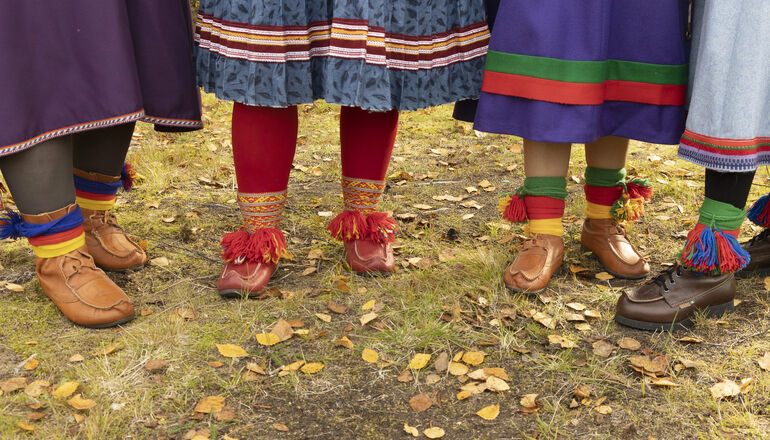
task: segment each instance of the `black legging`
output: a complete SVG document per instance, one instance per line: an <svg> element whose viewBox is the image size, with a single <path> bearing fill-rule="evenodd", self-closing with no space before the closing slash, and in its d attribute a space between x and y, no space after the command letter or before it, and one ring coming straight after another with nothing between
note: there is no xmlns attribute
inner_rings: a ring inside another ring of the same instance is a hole
<svg viewBox="0 0 770 440"><path fill-rule="evenodd" d="M120 174L129 147L135 124L130 123L117 126L92 130L85 132L53 139L23 151L0 159L0 169L17 206L22 213L34 215L57 210L75 202L75 193L72 171L73 167L84 171L116 176Z"/></svg>
<svg viewBox="0 0 770 440"><path fill-rule="evenodd" d="M710 169L706 169L705 176L705 196L711 199L732 205L740 209L744 209L746 204L753 180L755 171L745 172L741 173L737 172L721 172Z"/></svg>

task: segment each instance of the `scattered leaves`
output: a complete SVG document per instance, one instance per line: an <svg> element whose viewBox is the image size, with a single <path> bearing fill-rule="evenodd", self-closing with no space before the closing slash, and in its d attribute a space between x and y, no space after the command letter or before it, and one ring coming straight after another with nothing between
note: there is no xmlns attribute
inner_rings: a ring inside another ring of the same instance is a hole
<svg viewBox="0 0 770 440"><path fill-rule="evenodd" d="M301 367L301 371L304 373L309 374L314 374L320 371L324 368L324 364L322 363L316 362L312 362L306 364Z"/></svg>
<svg viewBox="0 0 770 440"><path fill-rule="evenodd" d="M76 391L80 384L74 381L69 381L60 385L55 389L53 393L53 397L58 399L70 397L68 396L72 395Z"/></svg>
<svg viewBox="0 0 770 440"><path fill-rule="evenodd" d="M479 351L470 351L464 353L462 357L462 361L471 366L476 366L482 363L486 355L486 353Z"/></svg>
<svg viewBox="0 0 770 440"><path fill-rule="evenodd" d="M573 348L577 345L572 341L567 339L559 335L552 334L548 336L549 344L556 344L561 346L561 348L570 349L568 348Z"/></svg>
<svg viewBox="0 0 770 440"><path fill-rule="evenodd" d="M166 360L158 359L150 359L145 365L145 369L148 371L155 371L163 369L167 365L167 361Z"/></svg>
<svg viewBox="0 0 770 440"><path fill-rule="evenodd" d="M378 317L377 313L375 312L369 312L361 317L360 320L361 325L364 326Z"/></svg>
<svg viewBox="0 0 770 440"><path fill-rule="evenodd" d="M68 404L74 408L80 410L84 410L89 409L97 405L94 400L83 398L80 393L78 393L68 400Z"/></svg>
<svg viewBox="0 0 770 440"><path fill-rule="evenodd" d="M431 354L417 353L411 360L409 364L408 368L414 370L419 370L425 367L431 358Z"/></svg>
<svg viewBox="0 0 770 440"><path fill-rule="evenodd" d="M611 344L604 340L599 340L592 344L593 349L593 353L601 357L606 358L610 356L615 347Z"/></svg>
<svg viewBox="0 0 770 440"><path fill-rule="evenodd" d="M416 412L422 412L428 409L432 406L433 402L429 395L425 393L420 393L410 398L409 403L410 407Z"/></svg>
<svg viewBox="0 0 770 440"><path fill-rule="evenodd" d="M618 346L621 348L633 351L635 351L641 348L641 343L634 339L629 337L624 337L618 341Z"/></svg>
<svg viewBox="0 0 770 440"><path fill-rule="evenodd" d="M379 359L379 354L375 351L371 349L367 348L362 351L361 356L363 360L369 363L376 363Z"/></svg>
<svg viewBox="0 0 770 440"><path fill-rule="evenodd" d="M225 404L225 398L220 396L208 396L201 399L195 407L193 411L200 413L215 413L220 411L224 408Z"/></svg>
<svg viewBox="0 0 770 440"><path fill-rule="evenodd" d="M267 346L272 346L280 342L280 337L272 332L266 333L260 333L255 335L256 340L260 345Z"/></svg>
<svg viewBox="0 0 770 440"><path fill-rule="evenodd" d="M734 397L741 393L741 388L738 384L731 380L727 380L713 385L710 389L712 396L715 400L719 400Z"/></svg>
<svg viewBox="0 0 770 440"><path fill-rule="evenodd" d="M550 316L540 311L532 310L531 313L532 319L549 329L554 330L556 326L555 320Z"/></svg>
<svg viewBox="0 0 770 440"><path fill-rule="evenodd" d="M271 333L278 336L280 343L289 339L294 335L294 331L292 327L288 322L281 318L279 319L271 330L270 334Z"/></svg>
<svg viewBox="0 0 770 440"><path fill-rule="evenodd" d="M248 354L243 348L237 345L233 344L215 344L220 354L225 357L232 358L246 357Z"/></svg>
<svg viewBox="0 0 770 440"><path fill-rule="evenodd" d="M498 416L500 412L500 407L499 403L494 405L491 405L483 408L476 413L480 417L486 420L495 420Z"/></svg>
<svg viewBox="0 0 770 440"><path fill-rule="evenodd" d="M354 345L350 339L346 336L344 336L334 341L335 343L349 349L353 349Z"/></svg>

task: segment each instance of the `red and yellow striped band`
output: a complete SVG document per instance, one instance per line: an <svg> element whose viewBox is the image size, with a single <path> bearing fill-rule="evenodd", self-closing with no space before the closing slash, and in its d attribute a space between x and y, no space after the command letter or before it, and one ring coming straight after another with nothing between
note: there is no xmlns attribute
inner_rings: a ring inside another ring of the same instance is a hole
<svg viewBox="0 0 770 440"><path fill-rule="evenodd" d="M80 191L76 191L76 201L79 206L84 209L102 211L106 211L112 209L116 202L116 195L85 193L89 195L84 197L84 193Z"/></svg>
<svg viewBox="0 0 770 440"><path fill-rule="evenodd" d="M562 223L562 218L553 218L551 219L530 219L528 223L528 229L529 233L535 233L559 236L564 236L564 231Z"/></svg>
<svg viewBox="0 0 770 440"><path fill-rule="evenodd" d="M85 245L85 235L82 226L80 226L71 230L49 236L35 237L28 239L31 245L35 254L39 258L52 258L67 254ZM66 239L69 236L76 232L80 232L72 238ZM65 239L63 242L57 240Z"/></svg>

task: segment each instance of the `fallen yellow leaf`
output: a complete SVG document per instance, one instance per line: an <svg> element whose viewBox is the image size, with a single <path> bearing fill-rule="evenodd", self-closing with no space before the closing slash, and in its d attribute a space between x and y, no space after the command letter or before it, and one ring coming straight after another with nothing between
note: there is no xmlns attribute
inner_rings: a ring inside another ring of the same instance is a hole
<svg viewBox="0 0 770 440"><path fill-rule="evenodd" d="M20 422L17 422L17 426L22 429L26 431L34 431L35 427L29 424L22 421L18 421Z"/></svg>
<svg viewBox="0 0 770 440"><path fill-rule="evenodd" d="M73 394L76 391L80 384L74 381L70 381L64 383L57 387L53 393L53 397L58 399L62 398L66 398Z"/></svg>
<svg viewBox="0 0 770 440"><path fill-rule="evenodd" d="M84 410L89 409L96 406L96 402L90 399L86 399L82 397L80 393L78 393L68 400L68 404L74 408L80 410Z"/></svg>
<svg viewBox="0 0 770 440"><path fill-rule="evenodd" d="M414 355L414 356L410 362L408 368L414 370L419 370L425 367L431 358L430 354L419 353Z"/></svg>
<svg viewBox="0 0 770 440"><path fill-rule="evenodd" d="M336 340L335 339L335 343L351 350L354 346L352 342L347 336L343 336L343 337Z"/></svg>
<svg viewBox="0 0 770 440"><path fill-rule="evenodd" d="M362 326L366 325L367 324L378 317L377 313L373 312L371 312L364 315L360 318L360 322Z"/></svg>
<svg viewBox="0 0 770 440"><path fill-rule="evenodd" d="M324 322L331 322L332 319L330 315L322 313L316 313L315 316L320 320Z"/></svg>
<svg viewBox="0 0 770 440"><path fill-rule="evenodd" d="M456 376L460 376L468 373L469 369L467 365L457 362L449 362L448 369L449 374Z"/></svg>
<svg viewBox="0 0 770 440"><path fill-rule="evenodd" d="M482 363L486 355L486 353L479 351L473 351L469 352L465 352L462 357L462 361L471 366L476 366Z"/></svg>
<svg viewBox="0 0 770 440"><path fill-rule="evenodd" d="M39 366L39 362L38 360L33 358L26 362L23 367L25 370L30 371L35 369Z"/></svg>
<svg viewBox="0 0 770 440"><path fill-rule="evenodd" d="M312 374L316 373L320 371L324 368L324 364L323 363L315 362L311 362L313 363L308 363L302 366L301 369L302 372L308 374Z"/></svg>
<svg viewBox="0 0 770 440"><path fill-rule="evenodd" d="M197 403L194 409L195 412L204 413L215 413L221 411L225 404L225 398L220 396L207 396Z"/></svg>
<svg viewBox="0 0 770 440"><path fill-rule="evenodd" d="M280 341L280 337L274 333L270 332L271 333L264 333L256 334L255 337L257 341L260 345L267 346L271 346L276 344Z"/></svg>
<svg viewBox="0 0 770 440"><path fill-rule="evenodd" d="M427 438L432 439L436 439L441 438L445 435L445 431L441 428L437 427L432 427L423 431L423 433Z"/></svg>
<svg viewBox="0 0 770 440"><path fill-rule="evenodd" d="M221 355L230 358L234 358L245 357L249 354L241 347L237 345L233 344L216 344L217 349Z"/></svg>
<svg viewBox="0 0 770 440"><path fill-rule="evenodd" d="M759 358L757 361L761 369L766 371L770 371L770 352L765 352L763 357Z"/></svg>
<svg viewBox="0 0 770 440"><path fill-rule="evenodd" d="M738 396L741 392L741 387L733 381L729 380L724 381L714 385L709 389L714 399L718 400Z"/></svg>
<svg viewBox="0 0 770 440"><path fill-rule="evenodd" d="M364 304L361 306L362 311L372 310L376 302L377 301L373 299L369 301L368 301Z"/></svg>
<svg viewBox="0 0 770 440"><path fill-rule="evenodd" d="M362 351L362 352L361 356L364 361L371 363L376 363L379 359L379 354L375 351L371 349L367 348Z"/></svg>
<svg viewBox="0 0 770 440"><path fill-rule="evenodd" d="M476 413L477 415L486 420L493 420L497 418L499 414L500 410L500 404L492 405L483 408Z"/></svg>
<svg viewBox="0 0 770 440"><path fill-rule="evenodd" d="M403 428L406 433L411 435L414 437L418 437L419 435L419 430L415 427L411 426L406 423L404 423L404 428Z"/></svg>

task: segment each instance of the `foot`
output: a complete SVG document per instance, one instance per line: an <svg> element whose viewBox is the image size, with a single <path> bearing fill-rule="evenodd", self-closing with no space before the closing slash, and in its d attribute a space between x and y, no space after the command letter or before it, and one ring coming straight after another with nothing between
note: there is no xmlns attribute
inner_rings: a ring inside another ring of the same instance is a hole
<svg viewBox="0 0 770 440"><path fill-rule="evenodd" d="M503 278L507 288L515 292L538 293L544 291L551 278L558 270L562 264L564 252L564 244L561 237L553 235L531 233L529 238L525 243L512 264L505 270Z"/></svg>
<svg viewBox="0 0 770 440"><path fill-rule="evenodd" d="M715 276L683 270L679 265L662 272L646 283L634 289L625 291L619 298L616 308L615 321L623 325L643 330L656 331L675 330L693 326L693 315L697 312L703 312L710 317L716 317L733 310L733 302L736 291L736 283L733 273Z"/></svg>
<svg viewBox="0 0 770 440"><path fill-rule="evenodd" d="M766 270L770 269L770 229L765 229L757 235L747 242L741 244L742 248L748 252L750 256L750 263L744 268L742 272L750 272L760 270Z"/></svg>
<svg viewBox="0 0 770 440"><path fill-rule="evenodd" d="M346 259L352 270L360 274L367 273L390 273L394 271L395 267L395 261L391 243L380 243L365 239L351 240L344 243Z"/></svg>
<svg viewBox="0 0 770 440"><path fill-rule="evenodd" d="M581 235L581 241L584 246L594 253L610 274L619 278L630 279L638 279L646 277L650 272L650 266L635 249L628 239L624 229L615 219L585 219Z"/></svg>
<svg viewBox="0 0 770 440"><path fill-rule="evenodd" d="M118 224L114 215L109 211L101 211L81 209L84 219L85 238L88 251L98 266L108 271L119 271L134 270L143 266L148 260L147 254L139 245L129 238Z"/></svg>
<svg viewBox="0 0 770 440"><path fill-rule="evenodd" d="M218 291L221 296L229 298L246 296L251 297L264 290L276 268L278 264L272 263L261 263L263 262L251 263L245 262L238 264L234 262L226 262L220 277L217 282Z"/></svg>
<svg viewBox="0 0 770 440"><path fill-rule="evenodd" d="M62 256L51 258L36 258L36 270L41 288L69 320L79 325L92 328L103 328L115 326L130 321L134 316L134 309L129 299L121 289L106 276L104 272L95 266L94 261L88 253L87 248L83 247Z"/></svg>

